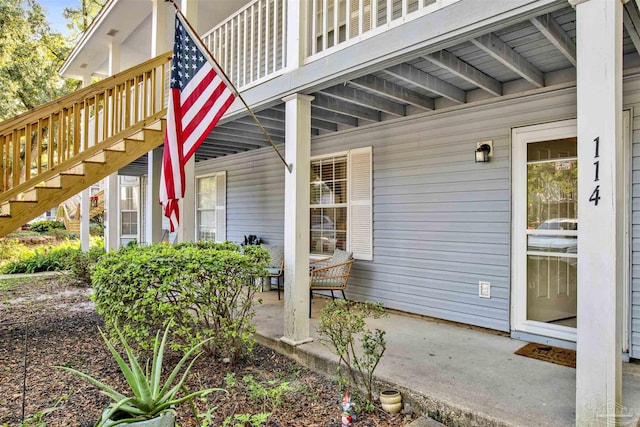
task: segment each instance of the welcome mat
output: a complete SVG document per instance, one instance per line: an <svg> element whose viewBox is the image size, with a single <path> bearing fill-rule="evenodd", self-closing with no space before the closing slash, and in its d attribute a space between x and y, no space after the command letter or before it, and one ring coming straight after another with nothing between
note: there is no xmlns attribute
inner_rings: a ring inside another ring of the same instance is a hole
<svg viewBox="0 0 640 427"><path fill-rule="evenodd" d="M576 366L576 351L542 344L529 343L515 352L515 354L536 359L553 363L564 366L575 368Z"/></svg>

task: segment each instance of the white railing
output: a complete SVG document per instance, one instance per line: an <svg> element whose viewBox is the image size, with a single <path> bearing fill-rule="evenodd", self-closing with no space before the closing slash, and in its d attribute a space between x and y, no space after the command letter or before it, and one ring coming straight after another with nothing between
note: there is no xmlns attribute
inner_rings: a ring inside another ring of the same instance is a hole
<svg viewBox="0 0 640 427"><path fill-rule="evenodd" d="M327 53L345 47L340 45L350 41L354 43L385 30L396 24L400 24L432 12L460 0L312 0L310 27L311 34L310 43L308 47L309 59L321 53Z"/></svg>
<svg viewBox="0 0 640 427"><path fill-rule="evenodd" d="M202 40L239 90L280 73L286 66L286 29L287 15L286 6L287 0L255 0L204 35Z"/></svg>

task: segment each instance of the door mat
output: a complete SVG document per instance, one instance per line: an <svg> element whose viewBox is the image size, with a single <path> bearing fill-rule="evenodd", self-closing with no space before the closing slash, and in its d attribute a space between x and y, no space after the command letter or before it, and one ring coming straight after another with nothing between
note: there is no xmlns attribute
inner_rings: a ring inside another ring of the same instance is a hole
<svg viewBox="0 0 640 427"><path fill-rule="evenodd" d="M515 352L515 354L536 359L553 363L564 366L575 368L576 366L576 351L542 344L529 343Z"/></svg>

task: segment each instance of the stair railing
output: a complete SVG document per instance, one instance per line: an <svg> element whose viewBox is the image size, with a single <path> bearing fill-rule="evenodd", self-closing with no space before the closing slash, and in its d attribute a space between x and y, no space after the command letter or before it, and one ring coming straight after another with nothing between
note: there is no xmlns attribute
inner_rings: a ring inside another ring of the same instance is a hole
<svg viewBox="0 0 640 427"><path fill-rule="evenodd" d="M4 200L12 198L61 172L69 169L99 153L108 145L116 143L123 138L164 116L169 83L167 77L171 59L171 51L120 73L25 113L0 123L0 198Z"/></svg>

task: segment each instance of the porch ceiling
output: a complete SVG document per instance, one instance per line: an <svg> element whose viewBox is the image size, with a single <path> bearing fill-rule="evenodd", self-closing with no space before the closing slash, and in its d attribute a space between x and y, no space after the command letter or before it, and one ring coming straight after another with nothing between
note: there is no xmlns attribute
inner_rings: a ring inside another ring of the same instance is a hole
<svg viewBox="0 0 640 427"><path fill-rule="evenodd" d="M465 104L519 94L535 89L575 83L576 48L575 11L570 7L564 7L551 13L535 16L496 31L463 41L439 51L425 51L405 62L389 65L364 75L340 82L334 82L313 93L311 135L319 135L368 125L374 123L427 112L442 110ZM249 116L217 126L196 153L196 162L268 146L259 129ZM635 1L625 4L623 47L625 69L640 65L640 14ZM275 143L284 143L285 114L283 104L279 103L256 113Z"/></svg>

